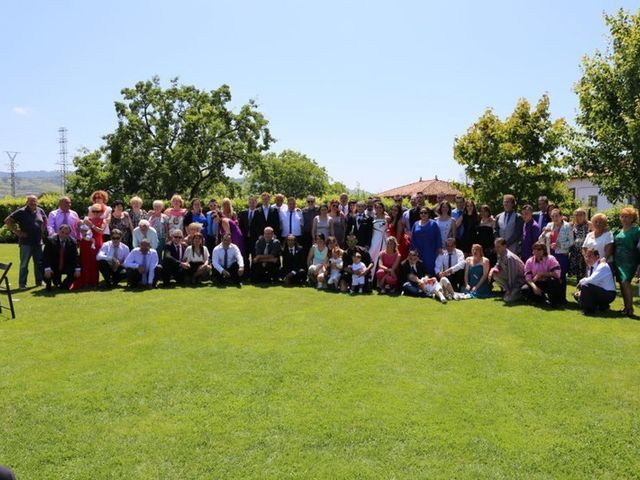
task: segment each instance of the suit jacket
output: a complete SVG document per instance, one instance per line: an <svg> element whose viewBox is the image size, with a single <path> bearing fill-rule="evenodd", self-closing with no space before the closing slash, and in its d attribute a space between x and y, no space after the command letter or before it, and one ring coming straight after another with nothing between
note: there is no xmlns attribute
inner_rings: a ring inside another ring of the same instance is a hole
<svg viewBox="0 0 640 480"><path fill-rule="evenodd" d="M164 245L164 251L163 263L166 265L176 265L181 262L187 249L187 245L185 243L181 243L182 249L182 257L178 257L179 250L176 245L172 242Z"/></svg>
<svg viewBox="0 0 640 480"><path fill-rule="evenodd" d="M319 215L319 207L310 208L308 207L303 209L302 213L303 215L303 226L302 231L303 235L310 237L311 236L313 221L314 218Z"/></svg>
<svg viewBox="0 0 640 480"><path fill-rule="evenodd" d="M405 259L400 265L400 281L403 283L407 281L410 274L413 273L408 259ZM424 277L427 273L426 268L421 260L418 259L416 266L416 274L418 278Z"/></svg>
<svg viewBox="0 0 640 480"><path fill-rule="evenodd" d="M268 226L274 229L274 235L276 238L280 237L280 219L279 210L273 206L269 207L267 217L265 218L261 204L254 213L253 220L250 226L251 238L254 242L264 233L264 229Z"/></svg>
<svg viewBox="0 0 640 480"><path fill-rule="evenodd" d="M245 209L238 214L238 225L245 240L251 238L251 226L249 220L249 210ZM256 213L254 210L254 217Z"/></svg>
<svg viewBox="0 0 640 480"><path fill-rule="evenodd" d="M288 247L283 247L282 252L282 270L285 274L293 271L306 270L307 265L306 260L303 249L297 246L294 249L294 254L291 253Z"/></svg>
<svg viewBox="0 0 640 480"><path fill-rule="evenodd" d="M514 229L509 237L510 238L505 238L508 247L518 246L522 238L524 221L519 213L513 212L516 216ZM505 216L505 212L502 212L496 216L495 221L494 234L496 238L500 237L504 235L504 233L500 231L500 225L501 219Z"/></svg>
<svg viewBox="0 0 640 480"><path fill-rule="evenodd" d="M356 236L358 245L363 246L368 248L370 246L373 232L373 218L366 216L360 220L359 225L358 224L358 215L348 218L347 229L347 233L353 232Z"/></svg>
<svg viewBox="0 0 640 480"><path fill-rule="evenodd" d="M45 244L43 255L43 265L44 269L50 269L54 272L59 272L59 265L61 249L61 242L59 237L57 234L48 238ZM64 262L62 271L59 273L66 274L73 274L75 270L80 268L79 260L76 243L69 237L65 242L64 251Z"/></svg>

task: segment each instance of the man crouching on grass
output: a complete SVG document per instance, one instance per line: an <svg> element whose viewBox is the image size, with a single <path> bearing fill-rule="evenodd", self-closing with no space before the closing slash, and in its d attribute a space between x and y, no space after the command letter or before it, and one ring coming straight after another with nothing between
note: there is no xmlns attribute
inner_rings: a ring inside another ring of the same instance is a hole
<svg viewBox="0 0 640 480"><path fill-rule="evenodd" d="M139 284L146 288L154 288L156 283L156 269L159 269L157 252L151 248L149 239L144 238L140 242L140 246L131 251L125 260L124 265L127 270L128 283L130 288L137 288Z"/></svg>

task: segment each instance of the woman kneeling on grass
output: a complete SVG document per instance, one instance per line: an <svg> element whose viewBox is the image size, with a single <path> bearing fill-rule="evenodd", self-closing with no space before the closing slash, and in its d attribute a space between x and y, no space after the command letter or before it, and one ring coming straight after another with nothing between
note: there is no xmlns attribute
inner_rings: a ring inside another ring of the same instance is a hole
<svg viewBox="0 0 640 480"><path fill-rule="evenodd" d="M191 284L193 284L209 278L211 271L211 266L208 261L209 259L209 253L206 247L204 247L204 241L202 233L197 233L192 236L192 243L186 250L183 259L183 263L187 266L188 264L187 276Z"/></svg>
<svg viewBox="0 0 640 480"><path fill-rule="evenodd" d="M483 256L483 247L479 244L473 244L471 248L472 255L465 260L465 271L464 275L465 281L465 292L474 298L487 298L491 296L491 285L488 279L490 267L490 263L489 259Z"/></svg>
<svg viewBox="0 0 640 480"><path fill-rule="evenodd" d="M316 238L316 242L309 251L307 260L308 270L308 277L309 281L312 285L315 283L318 289L324 289L325 276L328 263L328 249L325 242L325 235L321 233Z"/></svg>

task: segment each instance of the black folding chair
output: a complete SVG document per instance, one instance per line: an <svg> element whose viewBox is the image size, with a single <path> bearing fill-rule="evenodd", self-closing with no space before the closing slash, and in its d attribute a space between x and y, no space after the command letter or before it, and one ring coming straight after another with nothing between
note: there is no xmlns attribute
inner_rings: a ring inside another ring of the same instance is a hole
<svg viewBox="0 0 640 480"><path fill-rule="evenodd" d="M11 312L11 318L15 320L15 313L10 285L8 279L8 273L12 265L12 263L5 264L0 262L0 293L7 295L9 304L9 308ZM2 308L8 308L0 304L0 313L2 312Z"/></svg>

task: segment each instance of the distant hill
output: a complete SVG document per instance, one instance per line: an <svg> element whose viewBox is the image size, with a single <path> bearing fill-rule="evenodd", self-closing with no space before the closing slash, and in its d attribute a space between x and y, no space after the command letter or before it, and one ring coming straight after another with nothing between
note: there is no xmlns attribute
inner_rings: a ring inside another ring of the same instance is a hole
<svg viewBox="0 0 640 480"><path fill-rule="evenodd" d="M60 178L60 173L57 171L25 171L21 172L16 172L16 195L19 196L31 194L38 194L50 192L56 193L61 191ZM10 174L7 172L0 172L0 198L11 194Z"/></svg>

